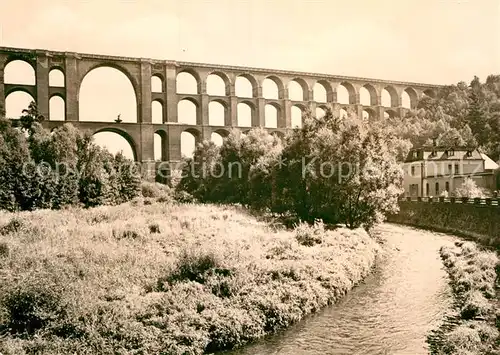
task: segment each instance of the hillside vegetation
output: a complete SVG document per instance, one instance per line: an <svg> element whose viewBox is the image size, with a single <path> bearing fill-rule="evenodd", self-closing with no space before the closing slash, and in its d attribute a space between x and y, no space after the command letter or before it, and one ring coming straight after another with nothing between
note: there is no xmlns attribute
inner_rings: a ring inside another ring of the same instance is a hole
<svg viewBox="0 0 500 355"><path fill-rule="evenodd" d="M104 354L198 354L238 346L297 321L307 314L337 300L369 273L377 254L378 244L363 230L341 229L327 232L320 222L310 225L301 224L293 231L277 229L255 219L239 208L208 205L158 203L149 198L120 205L82 209L74 207L58 211L43 210L15 213L0 212L0 351L3 355Z"/></svg>

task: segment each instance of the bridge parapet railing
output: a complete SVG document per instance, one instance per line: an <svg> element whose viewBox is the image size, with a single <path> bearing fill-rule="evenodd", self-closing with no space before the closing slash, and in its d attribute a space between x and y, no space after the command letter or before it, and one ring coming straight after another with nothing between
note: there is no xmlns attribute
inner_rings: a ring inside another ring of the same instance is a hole
<svg viewBox="0 0 500 355"><path fill-rule="evenodd" d="M500 198L483 198L453 197L407 197L405 198L401 198L400 201L416 202L429 203L445 203L468 204L489 206L496 206L500 207Z"/></svg>

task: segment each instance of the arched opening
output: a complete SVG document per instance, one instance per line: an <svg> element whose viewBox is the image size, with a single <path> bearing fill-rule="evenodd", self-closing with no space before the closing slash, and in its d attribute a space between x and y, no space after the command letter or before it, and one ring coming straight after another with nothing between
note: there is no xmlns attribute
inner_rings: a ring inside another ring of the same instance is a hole
<svg viewBox="0 0 500 355"><path fill-rule="evenodd" d="M119 70L111 67L100 67L90 71L84 78L81 84L79 94L79 121L88 121L112 122L118 119L122 122L137 122L137 102L134 88L129 78Z"/></svg>
<svg viewBox="0 0 500 355"><path fill-rule="evenodd" d="M6 117L12 119L18 119L22 114L22 110L28 109L29 105L32 101L35 101L33 97L29 94L23 91L14 91L7 96L5 100L5 109Z"/></svg>
<svg viewBox="0 0 500 355"><path fill-rule="evenodd" d="M313 100L316 102L327 102L328 97L327 94L327 90L324 83L319 82L315 83L315 84L313 88Z"/></svg>
<svg viewBox="0 0 500 355"><path fill-rule="evenodd" d="M183 99L185 100L181 100L178 104L178 123L180 123L192 125L196 125L197 123L197 107L195 103L188 99Z"/></svg>
<svg viewBox="0 0 500 355"><path fill-rule="evenodd" d="M235 85L235 95L239 97L244 97L249 98L253 97L254 90L254 86L250 80L245 76L241 75L236 78Z"/></svg>
<svg viewBox="0 0 500 355"><path fill-rule="evenodd" d="M339 117L342 119L346 119L348 117L348 113L346 109L342 108L339 111Z"/></svg>
<svg viewBox="0 0 500 355"><path fill-rule="evenodd" d="M388 109L390 110L385 110L384 114L384 118L388 119L391 118L396 118L398 115L396 111L392 110Z"/></svg>
<svg viewBox="0 0 500 355"><path fill-rule="evenodd" d="M361 87L359 91L360 99L360 104L365 106L369 106L371 103L370 93L369 92L367 88L363 87Z"/></svg>
<svg viewBox="0 0 500 355"><path fill-rule="evenodd" d="M279 89L278 85L275 81L270 78L266 78L263 83L262 88L263 97L266 99L279 99Z"/></svg>
<svg viewBox="0 0 500 355"><path fill-rule="evenodd" d="M354 87L350 83L346 82L342 82L337 88L337 103L344 104L354 104L355 102L355 95L356 95Z"/></svg>
<svg viewBox="0 0 500 355"><path fill-rule="evenodd" d="M158 133L154 133L154 160L157 161L162 161L162 138L160 134Z"/></svg>
<svg viewBox="0 0 500 355"><path fill-rule="evenodd" d="M198 82L194 75L190 73L186 72L182 72L177 75L176 82L176 87L177 93L190 94L198 94Z"/></svg>
<svg viewBox="0 0 500 355"><path fill-rule="evenodd" d="M237 125L240 127L251 127L252 125L252 107L247 103L239 103L237 106Z"/></svg>
<svg viewBox="0 0 500 355"><path fill-rule="evenodd" d="M292 128L301 128L302 126L302 110L300 107L296 106L292 106L291 109L291 124Z"/></svg>
<svg viewBox="0 0 500 355"><path fill-rule="evenodd" d="M65 85L65 80L64 73L59 69L52 69L49 74L49 86L52 87L64 87Z"/></svg>
<svg viewBox="0 0 500 355"><path fill-rule="evenodd" d="M265 107L265 127L268 128L277 128L278 118L278 109L274 105L268 104Z"/></svg>
<svg viewBox="0 0 500 355"><path fill-rule="evenodd" d="M317 107L316 110L316 118L321 118L325 116L326 112L323 108L319 107Z"/></svg>
<svg viewBox="0 0 500 355"><path fill-rule="evenodd" d="M362 118L366 120L372 120L376 118L376 114L374 110L370 109L366 108L368 109L364 109L362 114Z"/></svg>
<svg viewBox="0 0 500 355"><path fill-rule="evenodd" d="M54 121L64 121L65 119L65 103L64 99L59 96L55 95L57 96L52 96L49 102L49 120Z"/></svg>
<svg viewBox="0 0 500 355"><path fill-rule="evenodd" d="M4 69L4 82L7 84L33 85L35 85L36 81L35 71L33 67L27 62L22 60L13 60L6 65Z"/></svg>
<svg viewBox="0 0 500 355"><path fill-rule="evenodd" d="M308 90L304 87L306 86L305 82L300 82L297 80L291 80L288 86L288 98L293 101L304 101L306 100L305 96L306 92L304 91Z"/></svg>
<svg viewBox="0 0 500 355"><path fill-rule="evenodd" d="M159 101L158 100L154 100L153 102L152 100L152 123L157 124L162 124L163 122L163 104Z"/></svg>
<svg viewBox="0 0 500 355"><path fill-rule="evenodd" d="M197 134L191 131L183 131L181 134L181 154L183 157L192 158L193 156L194 151L196 147L197 139Z"/></svg>
<svg viewBox="0 0 500 355"><path fill-rule="evenodd" d="M160 130L154 133L154 157L155 161L167 161L168 159L168 147L167 136L165 132Z"/></svg>
<svg viewBox="0 0 500 355"><path fill-rule="evenodd" d="M135 149L132 143L121 134L116 132L106 131L102 131L94 134L93 136L95 144L100 146L107 150L114 155L120 152L127 158L131 160L136 160Z"/></svg>
<svg viewBox="0 0 500 355"><path fill-rule="evenodd" d="M207 94L213 96L225 96L226 94L226 84L222 77L220 75L216 74L209 74L206 81Z"/></svg>
<svg viewBox="0 0 500 355"><path fill-rule="evenodd" d="M397 107L399 106L399 102L398 95L396 91L393 87L389 86L388 86L383 89L381 94L382 106L387 107Z"/></svg>
<svg viewBox="0 0 500 355"><path fill-rule="evenodd" d="M406 91L403 91L401 99L401 105L402 107L410 109L411 107L411 99L409 95Z"/></svg>
<svg viewBox="0 0 500 355"><path fill-rule="evenodd" d="M418 101L418 94L413 88L409 87L404 90L404 91L402 95L401 102L402 107L408 108L409 109L413 109L417 107Z"/></svg>
<svg viewBox="0 0 500 355"><path fill-rule="evenodd" d="M373 86L369 84L365 84L364 86L360 88L359 92L360 98L360 104L364 105L365 106L373 106L377 105L377 94L376 90Z"/></svg>
<svg viewBox="0 0 500 355"><path fill-rule="evenodd" d="M151 78L151 91L154 92L163 92L163 80L157 75L153 75Z"/></svg>
<svg viewBox="0 0 500 355"><path fill-rule="evenodd" d="M213 132L211 135L211 141L215 143L214 144L220 147L223 143L223 136L220 134L216 132Z"/></svg>
<svg viewBox="0 0 500 355"><path fill-rule="evenodd" d="M428 89L424 91L423 94L432 98L435 98L436 96L436 92L432 89Z"/></svg>
<svg viewBox="0 0 500 355"><path fill-rule="evenodd" d="M211 101L209 104L209 125L214 126L224 126L225 124L225 108L223 104L217 101Z"/></svg>

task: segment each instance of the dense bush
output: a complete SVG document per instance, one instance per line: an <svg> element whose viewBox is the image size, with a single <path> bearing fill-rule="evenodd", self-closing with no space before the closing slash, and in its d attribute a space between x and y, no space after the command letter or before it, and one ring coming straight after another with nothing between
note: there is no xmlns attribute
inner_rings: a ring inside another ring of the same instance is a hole
<svg viewBox="0 0 500 355"><path fill-rule="evenodd" d="M353 117L348 120L341 120L329 111L323 118L318 119L310 115L304 117L303 127L294 131L283 140L261 128L253 129L244 135L234 129L219 148L207 141L198 146L192 159L186 161L181 181L177 188L191 194L200 201L211 202L239 203L257 209L280 213L292 213L301 219L311 223L318 218L333 224L343 223L354 229L363 224L368 227L382 220L385 213L397 211L397 199L402 191L402 170L396 162L391 135L378 126L369 127L366 122Z"/></svg>
<svg viewBox="0 0 500 355"><path fill-rule="evenodd" d="M135 164L120 154L114 156L94 144L91 135L80 132L70 124L66 124L50 133L42 127L39 116L36 112L36 107L32 103L15 127L10 121L0 117L0 209L12 210L32 210L40 208L59 208L80 203L87 207L105 204L116 204L131 200L140 193L140 172Z"/></svg>

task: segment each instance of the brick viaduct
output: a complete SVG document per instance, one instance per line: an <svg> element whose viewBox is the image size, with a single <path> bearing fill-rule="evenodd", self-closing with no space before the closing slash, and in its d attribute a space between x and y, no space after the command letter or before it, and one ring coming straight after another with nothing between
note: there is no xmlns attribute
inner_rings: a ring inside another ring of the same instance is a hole
<svg viewBox="0 0 500 355"><path fill-rule="evenodd" d="M373 117L388 115L402 117L407 109L402 107L402 95L405 91L410 98L411 106L415 107L422 95L433 95L439 86L413 83L289 71L161 60L41 50L0 47L0 107L5 107L5 100L8 95L17 91L29 93L37 103L40 113L49 118L47 124L50 129L61 125L63 121L51 121L49 114L49 101L54 95L63 98L65 105L65 121L93 133L108 131L118 133L130 143L137 161L154 166L154 134L158 133L162 138L162 161L178 161L181 157L181 133L186 131L194 135L196 141L210 138L213 131L225 136L232 127L238 127L238 104L245 103L251 108L251 127L265 127L265 107L272 104L277 110L277 126L268 130L282 134L291 127L291 113L293 106L314 112L318 108L330 108L337 113L342 109L354 112L360 116L366 111ZM90 71L100 67L111 67L119 70L127 76L133 86L137 102L137 123L96 122L79 121L79 89L84 78ZM36 85L9 84L4 82L4 68L13 60L24 60L34 68ZM188 99L196 105L196 125L178 123L178 102ZM197 94L182 94L177 92L177 76L184 72L191 74L197 80ZM214 100L224 106L224 126L209 125L209 105ZM212 96L207 93L207 79L209 75L218 75L225 82L225 95ZM236 95L235 82L239 76L246 78L252 85L252 97L240 97ZM273 80L278 89L278 98L263 98L263 82L267 79ZM54 68L63 72L65 85L61 87L49 86L49 74ZM163 123L152 123L152 104L155 100L162 104ZM294 81L302 87L302 100L290 100L289 95L289 84ZM326 102L315 102L313 89L316 83L322 85L326 93ZM337 103L337 88L341 85L346 88L349 94L348 102ZM360 88L368 89L371 105L361 105L360 100ZM152 77L161 79L161 92L152 92ZM382 93L385 89L390 95L391 107L382 106Z"/></svg>

